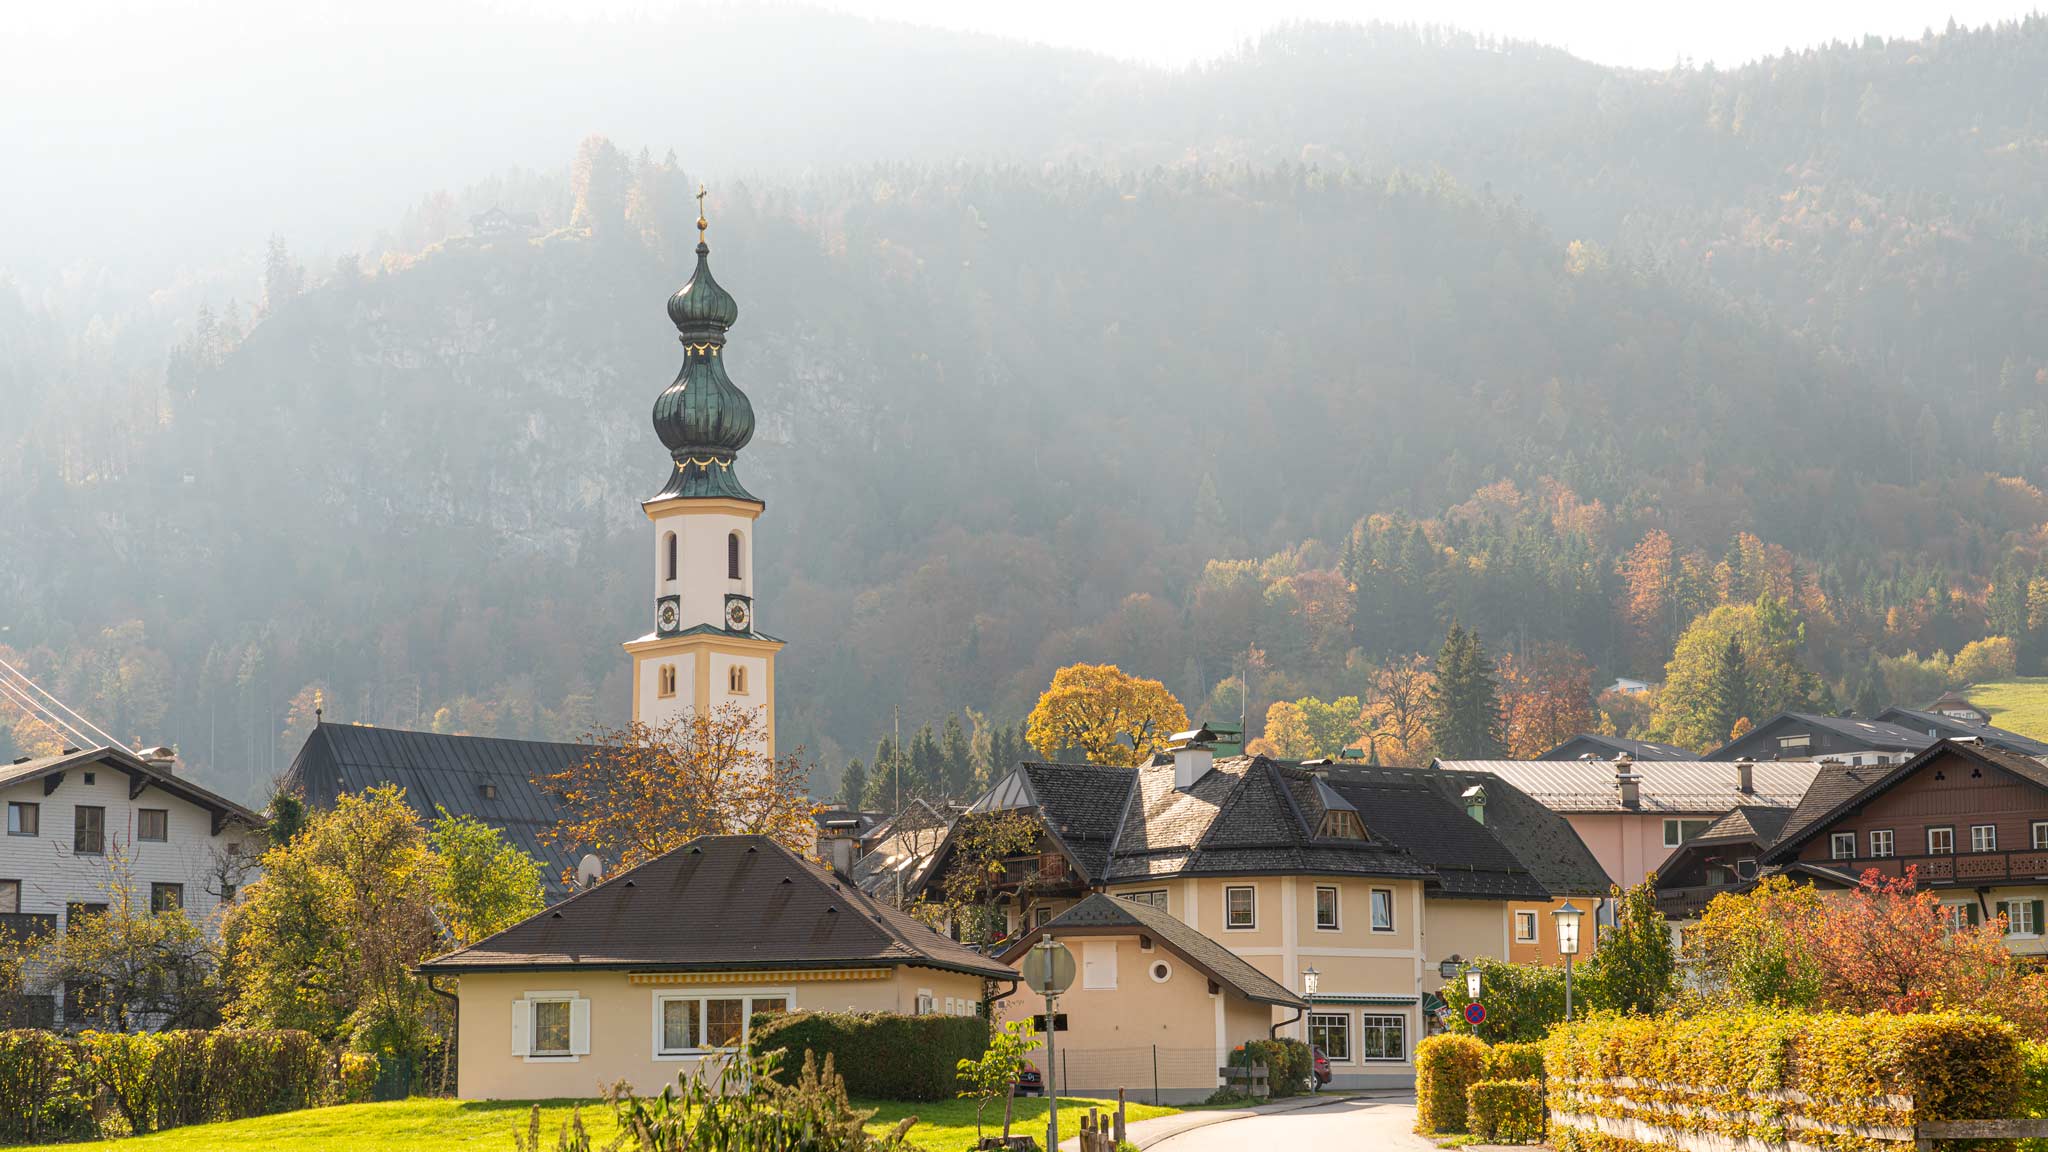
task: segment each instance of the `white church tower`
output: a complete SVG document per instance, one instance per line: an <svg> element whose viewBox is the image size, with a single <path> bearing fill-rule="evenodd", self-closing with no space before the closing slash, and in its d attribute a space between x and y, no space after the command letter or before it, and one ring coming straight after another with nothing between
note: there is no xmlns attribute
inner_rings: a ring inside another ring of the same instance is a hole
<svg viewBox="0 0 2048 1152"><path fill-rule="evenodd" d="M782 641L755 630L753 536L765 504L742 486L735 472L736 455L752 438L755 420L749 398L727 378L722 354L738 305L709 272L701 189L696 269L688 283L668 300L667 310L679 333L685 356L678 378L655 400L652 423L674 461L665 486L642 506L653 527L653 633L623 645L634 663L633 719L657 728L684 714L709 714L732 702L761 709L768 756L775 753L774 666Z"/></svg>

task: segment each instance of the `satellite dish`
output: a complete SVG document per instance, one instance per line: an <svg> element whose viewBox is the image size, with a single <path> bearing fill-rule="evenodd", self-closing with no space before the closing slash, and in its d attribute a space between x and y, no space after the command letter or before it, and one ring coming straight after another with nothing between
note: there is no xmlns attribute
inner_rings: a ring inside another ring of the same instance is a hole
<svg viewBox="0 0 2048 1152"><path fill-rule="evenodd" d="M599 858L594 854L585 854L579 862L576 872L576 883L579 888L587 888L593 886L603 879L603 867Z"/></svg>

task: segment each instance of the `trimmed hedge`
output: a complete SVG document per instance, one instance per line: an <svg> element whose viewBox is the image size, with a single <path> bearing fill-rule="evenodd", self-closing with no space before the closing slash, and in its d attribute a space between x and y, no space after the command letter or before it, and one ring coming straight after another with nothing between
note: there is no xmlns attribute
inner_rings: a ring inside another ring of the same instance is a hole
<svg viewBox="0 0 2048 1152"><path fill-rule="evenodd" d="M1312 1050L1303 1041L1276 1038L1262 1041L1250 1041L1241 1046L1233 1057L1233 1061L1244 1064L1263 1064L1267 1069L1270 1096L1277 1099L1299 1095L1310 1090L1313 1076Z"/></svg>
<svg viewBox="0 0 2048 1152"><path fill-rule="evenodd" d="M1499 1043L1489 1046L1483 1072L1487 1080L1532 1080L1540 1082L1545 1079L1543 1045L1539 1043Z"/></svg>
<svg viewBox="0 0 2048 1152"><path fill-rule="evenodd" d="M1904 1130L1926 1120L2016 1117L2023 1107L2023 1053L2012 1025L1990 1017L1944 1014L1850 1016L1752 1012L1652 1018L1599 1017L1557 1029L1545 1046L1552 1142L1562 1152L1628 1152L1673 1144L1687 1136L1775 1144L1814 1141L1818 1129L1832 1152L1891 1152L1912 1147L1869 1129ZM1604 1121L1635 1122L1633 1139L1600 1131Z"/></svg>
<svg viewBox="0 0 2048 1152"><path fill-rule="evenodd" d="M1470 1087L1484 1078L1488 1055L1487 1045L1468 1035L1448 1033L1426 1038L1415 1046L1417 1114L1416 1131L1426 1134L1455 1134L1467 1131L1467 1101Z"/></svg>
<svg viewBox="0 0 2048 1152"><path fill-rule="evenodd" d="M800 1066L805 1051L815 1053L821 1065L828 1054L845 1081L848 1094L858 1097L916 1102L953 1099L958 1089L957 1072L959 1060L978 1060L987 1047L989 1024L979 1016L872 1014L793 1012L755 1020L751 1039L757 1051L789 1050L788 1066Z"/></svg>
<svg viewBox="0 0 2048 1152"><path fill-rule="evenodd" d="M23 1143L90 1138L97 1133L92 1113L94 1091L90 1076L83 1067L77 1046L50 1032L35 1030L0 1031L0 1143Z"/></svg>
<svg viewBox="0 0 2048 1152"><path fill-rule="evenodd" d="M1467 1093L1467 1112L1470 1131L1484 1142L1502 1144L1541 1143L1545 1136L1547 1114L1542 1085L1534 1078L1484 1079L1471 1085Z"/></svg>

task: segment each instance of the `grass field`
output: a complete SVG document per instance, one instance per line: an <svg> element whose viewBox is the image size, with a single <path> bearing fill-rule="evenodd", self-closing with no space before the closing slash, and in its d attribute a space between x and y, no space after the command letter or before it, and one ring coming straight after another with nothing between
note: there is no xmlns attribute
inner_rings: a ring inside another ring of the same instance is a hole
<svg viewBox="0 0 2048 1152"><path fill-rule="evenodd" d="M1995 726L2038 739L2048 740L2048 677L2016 677L2011 679L1974 684L1963 691L1972 703L1990 713Z"/></svg>
<svg viewBox="0 0 2048 1152"><path fill-rule="evenodd" d="M513 1131L525 1129L531 1103L420 1099L385 1103L336 1106L239 1121L190 1126L130 1139L38 1146L9 1152L84 1152L98 1148L126 1152L246 1152L271 1149L304 1152L513 1152ZM972 1102L955 1100L918 1104L858 1102L860 1107L879 1109L869 1130L884 1133L906 1115L920 1117L910 1134L912 1145L927 1152L963 1152L974 1144L975 1110ZM598 1148L618 1133L610 1107L596 1101L582 1103L583 1121ZM1013 1131L1043 1136L1046 1109L1043 1100L1019 1100ZM552 1148L555 1134L576 1101L542 1102L542 1146ZM1061 1098L1061 1139L1078 1133L1078 1120L1088 1106L1105 1102ZM1132 1103L1126 1114L1133 1121L1176 1111ZM1000 1104L990 1110L996 1125L1001 1126Z"/></svg>

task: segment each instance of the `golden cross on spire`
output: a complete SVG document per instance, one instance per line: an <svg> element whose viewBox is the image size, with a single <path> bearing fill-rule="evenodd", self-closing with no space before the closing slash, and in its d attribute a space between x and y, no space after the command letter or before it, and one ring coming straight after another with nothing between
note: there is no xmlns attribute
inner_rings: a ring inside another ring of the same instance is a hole
<svg viewBox="0 0 2048 1152"><path fill-rule="evenodd" d="M696 224L700 232L700 243L704 241L704 235L708 227L708 223L705 217L704 201L707 195L705 185L701 182L696 198L699 204L699 215Z"/></svg>

